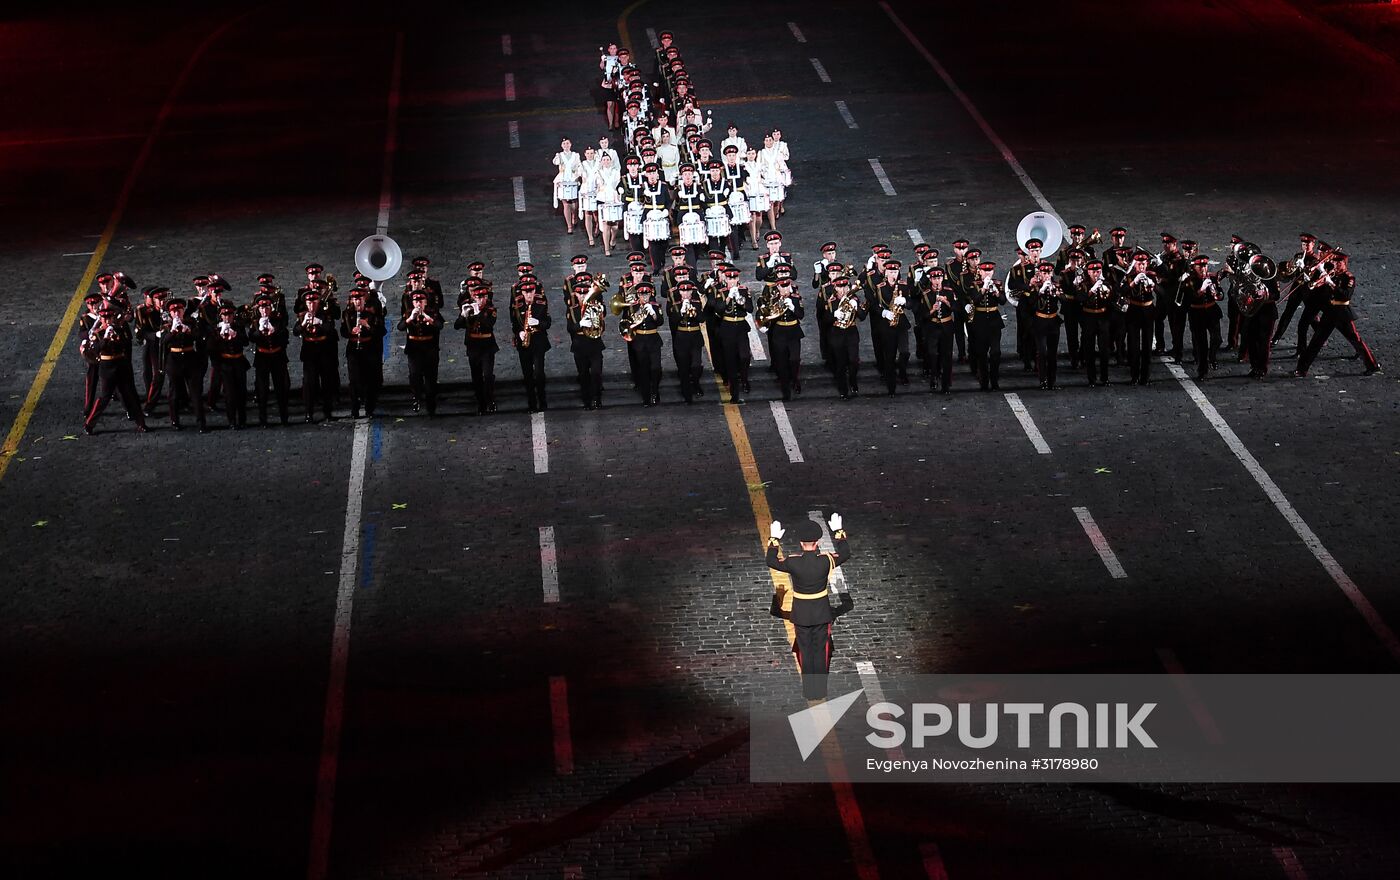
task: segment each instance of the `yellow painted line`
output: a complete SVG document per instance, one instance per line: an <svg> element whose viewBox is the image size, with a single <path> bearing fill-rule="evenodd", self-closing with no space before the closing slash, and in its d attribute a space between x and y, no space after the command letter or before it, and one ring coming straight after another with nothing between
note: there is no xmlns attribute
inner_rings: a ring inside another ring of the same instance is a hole
<svg viewBox="0 0 1400 880"><path fill-rule="evenodd" d="M632 54L635 60L639 57L633 49L630 37L630 33L627 22L632 12L650 0L636 0L623 10L618 19L617 24L621 45L627 48Z"/></svg>
<svg viewBox="0 0 1400 880"><path fill-rule="evenodd" d="M39 401L66 346L81 308L85 293L92 285L126 208L138 177L149 158L156 140L172 112L175 100L192 70L207 49L235 23L249 14L244 13L225 22L207 36L191 55L172 86L143 145L125 179L108 222L58 326L21 407L0 450L0 481L4 477L26 433Z"/></svg>

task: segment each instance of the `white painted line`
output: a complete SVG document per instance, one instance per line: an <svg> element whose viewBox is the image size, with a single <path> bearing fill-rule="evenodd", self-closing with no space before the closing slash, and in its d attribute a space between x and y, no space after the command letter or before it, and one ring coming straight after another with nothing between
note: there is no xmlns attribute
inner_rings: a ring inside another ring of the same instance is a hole
<svg viewBox="0 0 1400 880"><path fill-rule="evenodd" d="M535 473L540 474L548 473L549 462L545 416L544 412L536 412L531 415L533 456Z"/></svg>
<svg viewBox="0 0 1400 880"><path fill-rule="evenodd" d="M517 212L525 212L525 194L523 177L517 176L512 178L513 193L514 201L514 210Z"/></svg>
<svg viewBox="0 0 1400 880"><path fill-rule="evenodd" d="M803 463L804 460L787 413L782 401L774 400L770 402L770 407L789 459L793 463Z"/></svg>
<svg viewBox="0 0 1400 880"><path fill-rule="evenodd" d="M888 196L895 196L896 192L889 179L883 169L879 160L873 158L868 160L871 168L885 193Z"/></svg>
<svg viewBox="0 0 1400 880"><path fill-rule="evenodd" d="M810 58L809 60L821 81L825 83L830 83L831 79L829 75L819 59L815 58Z"/></svg>
<svg viewBox="0 0 1400 880"><path fill-rule="evenodd" d="M64 253L61 255L65 257L74 256L91 255L96 252L76 252L74 253Z"/></svg>
<svg viewBox="0 0 1400 880"><path fill-rule="evenodd" d="M818 524L822 531L822 538L819 544L819 549L826 553L835 553L834 544L826 520L820 510L810 510L808 516L810 520ZM843 566L834 569L829 579L829 586L832 592L839 593L849 592L849 584L845 576L845 570Z"/></svg>
<svg viewBox="0 0 1400 880"><path fill-rule="evenodd" d="M510 34L503 34L501 37L501 45L503 55L508 56L512 55L512 40Z"/></svg>
<svg viewBox="0 0 1400 880"><path fill-rule="evenodd" d="M517 240L518 262L531 262L531 254L529 240ZM542 413L536 413L535 416L542 416Z"/></svg>
<svg viewBox="0 0 1400 880"><path fill-rule="evenodd" d="M551 676L549 680L555 766L558 775L572 775L574 768L573 754L570 730L566 679L562 676Z"/></svg>
<svg viewBox="0 0 1400 880"><path fill-rule="evenodd" d="M920 845L920 853L924 869L928 880L948 880L949 876L943 862L938 846L931 841Z"/></svg>
<svg viewBox="0 0 1400 880"><path fill-rule="evenodd" d="M1013 393L1008 393L1004 395L1013 412L1036 450L1040 454L1050 454L1051 450L1038 429L1029 413L1017 394Z"/></svg>
<svg viewBox="0 0 1400 880"><path fill-rule="evenodd" d="M1222 745L1224 740L1213 717L1190 681L1175 652L1169 648L1157 648L1157 654L1164 668L1173 678L1174 685L1207 741L1210 745Z"/></svg>
<svg viewBox="0 0 1400 880"><path fill-rule="evenodd" d="M312 819L311 846L308 873L309 880L322 880L327 876L341 733L344 717L345 688L354 594L357 581L362 525L363 490L370 437L370 424L366 419L355 426L347 493L347 500L340 573L333 624L329 677L326 691L322 741L317 776L316 793Z"/></svg>
<svg viewBox="0 0 1400 880"><path fill-rule="evenodd" d="M1288 880L1307 880L1308 876L1294 850L1290 847L1277 846L1272 848L1273 855L1278 862Z"/></svg>
<svg viewBox="0 0 1400 880"><path fill-rule="evenodd" d="M520 140L519 125L517 121L512 120L508 122L509 142L510 148L520 148Z"/></svg>
<svg viewBox="0 0 1400 880"><path fill-rule="evenodd" d="M397 146L397 118L399 110L404 34L400 31L396 37L390 88L388 99L386 135L381 180L381 192L377 220L377 234L383 235L387 234L392 198L392 180L393 164Z"/></svg>
<svg viewBox="0 0 1400 880"><path fill-rule="evenodd" d="M839 100L835 102L838 112L847 125L849 129L857 129L859 128L845 102Z"/></svg>
<svg viewBox="0 0 1400 880"><path fill-rule="evenodd" d="M656 32L654 28L646 28L646 34L652 50L659 48L659 40Z"/></svg>
<svg viewBox="0 0 1400 880"><path fill-rule="evenodd" d="M1113 578L1122 579L1128 576L1111 549L1105 537L1087 509L1083 507L1074 507L1073 511L1079 520L1085 532Z"/></svg>
<svg viewBox="0 0 1400 880"><path fill-rule="evenodd" d="M504 76L504 86L505 100L508 102L514 102L516 99L516 92L515 79L513 73L506 73Z"/></svg>
<svg viewBox="0 0 1400 880"><path fill-rule="evenodd" d="M1200 389L1179 366L1167 363L1167 368L1178 381L1227 445L1265 494L1356 609L1394 658L1400 659L1400 640L1356 584L1346 573L1253 455L1249 451Z"/></svg>
<svg viewBox="0 0 1400 880"><path fill-rule="evenodd" d="M1030 178L1012 152L990 126L968 97L956 84L946 70L895 13L887 2L880 0L880 5L891 20L916 50L932 67L950 91L960 102L999 152L1038 205L1047 212L1058 216L1057 212Z"/></svg>
<svg viewBox="0 0 1400 880"><path fill-rule="evenodd" d="M791 32L798 43L806 43L807 41L804 35L797 24L794 22L788 22L787 24Z"/></svg>
<svg viewBox="0 0 1400 880"><path fill-rule="evenodd" d="M918 229L911 229L906 229L906 233L915 246L925 243L925 241L921 233Z"/></svg>
<svg viewBox="0 0 1400 880"><path fill-rule="evenodd" d="M768 360L768 356L763 346L761 335L758 332L752 318L748 318L748 323L749 329L748 334L751 351L751 359L754 361L764 361Z"/></svg>
<svg viewBox="0 0 1400 880"><path fill-rule="evenodd" d="M863 660L855 663L867 703L871 705L886 701L886 697L874 666L872 662ZM904 755L902 747L895 747L885 750L890 757L896 760L904 760Z"/></svg>
<svg viewBox="0 0 1400 880"><path fill-rule="evenodd" d="M539 528L539 536L542 578L544 602L550 604L560 602L557 555L553 526L544 526Z"/></svg>

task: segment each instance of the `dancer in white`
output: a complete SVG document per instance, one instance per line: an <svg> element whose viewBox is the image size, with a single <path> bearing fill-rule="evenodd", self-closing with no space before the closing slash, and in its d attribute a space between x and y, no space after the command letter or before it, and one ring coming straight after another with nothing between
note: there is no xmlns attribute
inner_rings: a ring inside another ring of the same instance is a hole
<svg viewBox="0 0 1400 880"><path fill-rule="evenodd" d="M568 234L573 234L577 218L579 193L582 175L582 161L578 153L574 152L569 137L561 140L561 149L553 158L553 163L559 170L554 179L554 202L556 207L562 204L564 217Z"/></svg>

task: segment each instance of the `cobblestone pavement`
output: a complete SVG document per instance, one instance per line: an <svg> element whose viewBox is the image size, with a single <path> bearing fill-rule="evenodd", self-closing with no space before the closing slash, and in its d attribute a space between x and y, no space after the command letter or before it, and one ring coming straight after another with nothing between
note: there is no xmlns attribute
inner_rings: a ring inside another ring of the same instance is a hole
<svg viewBox="0 0 1400 880"><path fill-rule="evenodd" d="M562 321L551 333L549 412L531 419L512 353L498 357L500 414L474 417L461 348L443 345L444 415L412 414L402 351L386 349L387 402L380 418L244 432L130 434L114 406L91 439L77 430L82 374L69 344L35 406L24 401L87 261L184 292L192 275L219 270L243 297L261 270L293 290L308 260L348 279L353 245L383 220L409 256L428 253L449 295L473 257L503 289L524 245L552 289L578 251L613 278L622 267L549 212L550 157L565 134L579 146L603 133L593 94L596 45L620 31L643 54L655 30L674 29L702 100L751 139L776 124L792 144L795 183L781 229L800 269L834 236L848 259L885 240L906 260L917 237L945 249L961 233L1007 266L1017 221L1037 204L982 129L880 3L842 2L820 8L782 0L761 6L508 7L482 13L411 3L360 18L340 9L213 6L158 24L79 7L4 21L0 73L14 104L0 141L6 287L0 383L5 426L27 421L0 483L9 576L0 594L2 800L0 846L11 877L85 876L119 867L148 876L321 876L314 855L325 844L327 877L1182 877L1391 877L1400 872L1394 792L1384 785L859 785L851 802L832 786L750 784L747 707L752 672L792 668L785 628L770 616L759 519L844 514L856 554L843 571L857 608L836 625L836 670L868 662L880 677L948 672L1395 672L1395 658L1176 379L1157 363L1152 386L1090 388L1064 363L1053 395L1006 356L1000 393L982 394L960 364L952 397L930 396L918 375L892 399L879 394L867 338L862 397L842 403L817 357L815 318L806 319L803 395L782 407L800 456L784 442L766 362L755 362L750 404L725 408L713 384L693 407L681 403L666 350L662 408L638 407L620 342L609 343L604 411L579 408ZM938 60L1062 217L1105 228L1121 223L1153 251L1158 228L1198 239L1214 256L1236 231L1287 257L1301 228L1348 247L1361 285L1359 327L1385 365L1400 343L1388 281L1395 235L1395 65L1356 48L1366 30L1339 31L1264 0L1151 1L1103 10L1010 4L891 8ZM1228 357L1199 389L1386 623L1400 620L1392 535L1400 424L1394 375L1364 376L1335 339L1307 381L1291 379L1291 333L1263 384ZM318 814L328 694L343 695L333 806ZM1091 513L1126 576L1115 578L1087 538L1075 509ZM103 63L112 45L137 47L156 63ZM1050 452L1038 453L1012 406L1022 404ZM336 633L348 640L342 692L333 673ZM863 859L850 811L859 813L872 856ZM385 171L386 118L394 105L393 153ZM868 160L877 159L896 194L883 193ZM395 37L403 34L395 103Z"/></svg>

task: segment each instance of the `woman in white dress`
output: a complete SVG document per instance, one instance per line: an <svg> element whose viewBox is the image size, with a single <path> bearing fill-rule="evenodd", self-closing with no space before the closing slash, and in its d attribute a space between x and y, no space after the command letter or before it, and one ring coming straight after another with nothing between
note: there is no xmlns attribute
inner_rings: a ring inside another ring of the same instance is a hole
<svg viewBox="0 0 1400 880"><path fill-rule="evenodd" d="M749 225L752 249L757 250L758 233L765 213L770 217L770 228L775 228L775 219L770 211L771 203L768 193L766 170L757 150L750 146L745 159L745 168L748 173L748 182L746 188L751 216Z"/></svg>
<svg viewBox="0 0 1400 880"><path fill-rule="evenodd" d="M555 206L562 204L564 217L568 234L573 234L577 220L578 202L582 173L582 161L578 153L574 152L569 137L561 140L561 149L553 158L553 163L559 170L554 179Z"/></svg>
<svg viewBox="0 0 1400 880"><path fill-rule="evenodd" d="M786 192L793 184L792 175L790 169L790 152L788 142L784 141L781 129L775 127L772 132L774 150L780 156L783 163L783 178L782 182ZM779 211L779 217L785 212L785 197Z"/></svg>
<svg viewBox="0 0 1400 880"><path fill-rule="evenodd" d="M677 128L669 123L669 117L667 113L661 112L656 120L656 124L650 129L653 139L659 143L661 141L663 132L669 132L671 143L677 143Z"/></svg>
<svg viewBox="0 0 1400 880"><path fill-rule="evenodd" d="M580 209L589 245L594 247L598 218L598 201L596 172L598 167L597 152L593 146L587 146L581 164Z"/></svg>
<svg viewBox="0 0 1400 880"><path fill-rule="evenodd" d="M598 220L599 233L602 240L605 256L610 256L617 231L617 225L623 218L623 204L620 186L621 180L620 169L616 167L611 151L602 151L598 158L598 164L595 174L595 188L599 211Z"/></svg>
<svg viewBox="0 0 1400 880"><path fill-rule="evenodd" d="M673 143L670 128L662 128L657 139L656 154L656 160L661 169L662 175L668 185L673 186L678 178L681 160L680 149Z"/></svg>
<svg viewBox="0 0 1400 880"><path fill-rule="evenodd" d="M748 146L744 138L740 134L736 123L732 121L727 126L728 135L722 142L720 146L720 153L722 156L728 146L733 145L737 147L739 156L747 156L748 152Z"/></svg>
<svg viewBox="0 0 1400 880"><path fill-rule="evenodd" d="M763 167L763 174L767 189L770 205L768 211L770 219L770 228L776 228L776 218L782 214L783 203L786 196L786 182L791 180L786 161L782 158L781 151L776 146L771 133L764 137L764 147L758 157L759 164Z"/></svg>

